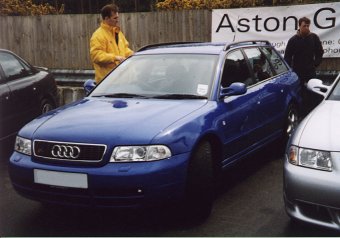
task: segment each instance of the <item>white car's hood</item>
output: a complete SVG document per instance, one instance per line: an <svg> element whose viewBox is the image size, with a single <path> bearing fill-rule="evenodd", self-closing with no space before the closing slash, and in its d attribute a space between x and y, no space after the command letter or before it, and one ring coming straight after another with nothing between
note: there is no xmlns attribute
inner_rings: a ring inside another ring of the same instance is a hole
<svg viewBox="0 0 340 238"><path fill-rule="evenodd" d="M321 103L311 114L307 119L304 126L301 131L301 136L299 140L299 146L303 147L329 151L340 151L340 101L334 101L326 100Z"/></svg>

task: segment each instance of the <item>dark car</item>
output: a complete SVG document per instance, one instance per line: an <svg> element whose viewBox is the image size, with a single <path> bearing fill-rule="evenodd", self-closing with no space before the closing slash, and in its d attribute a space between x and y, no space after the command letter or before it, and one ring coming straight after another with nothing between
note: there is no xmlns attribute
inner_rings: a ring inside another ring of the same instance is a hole
<svg viewBox="0 0 340 238"><path fill-rule="evenodd" d="M32 66L26 61L12 52L4 49L0 49L0 142L5 141L5 139L10 137L18 132L21 127L36 117L57 107L58 103L57 88L55 80L52 74L47 71L47 69Z"/></svg>
<svg viewBox="0 0 340 238"><path fill-rule="evenodd" d="M197 43L158 45L143 48L122 63L94 88L93 80L85 84L86 90L90 91L86 98L45 114L25 126L18 134L16 139L15 150L10 159L10 178L15 189L22 195L42 202L68 205L123 208L165 206L170 203L179 204L178 211L195 219L205 218L210 212L213 200L213 186L218 174L236 162L278 139L288 137L297 123L300 100L299 94L300 86L298 78L267 40L230 43Z"/></svg>

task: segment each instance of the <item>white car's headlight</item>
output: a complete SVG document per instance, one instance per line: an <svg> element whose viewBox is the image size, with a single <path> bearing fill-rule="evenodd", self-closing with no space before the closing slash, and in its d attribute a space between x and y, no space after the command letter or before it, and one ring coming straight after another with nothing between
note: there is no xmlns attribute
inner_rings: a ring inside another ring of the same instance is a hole
<svg viewBox="0 0 340 238"><path fill-rule="evenodd" d="M31 140L27 139L18 136L16 137L15 146L15 151L28 155L31 155Z"/></svg>
<svg viewBox="0 0 340 238"><path fill-rule="evenodd" d="M120 146L115 148L111 156L110 161L111 162L130 162L151 161L160 160L165 159L171 157L171 152L169 148L163 145L152 145L148 146Z"/></svg>
<svg viewBox="0 0 340 238"><path fill-rule="evenodd" d="M310 149L295 147L297 146L291 146L289 150L289 152L288 159L291 164L303 166L307 167L321 170L332 171L332 164L331 153L327 151L322 151Z"/></svg>

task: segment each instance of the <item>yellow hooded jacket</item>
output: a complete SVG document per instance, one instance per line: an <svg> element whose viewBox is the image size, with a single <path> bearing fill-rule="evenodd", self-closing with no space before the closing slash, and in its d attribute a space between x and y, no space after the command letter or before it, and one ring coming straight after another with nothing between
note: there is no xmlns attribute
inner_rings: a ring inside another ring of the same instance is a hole
<svg viewBox="0 0 340 238"><path fill-rule="evenodd" d="M112 27L102 22L100 26L93 34L90 40L90 55L95 71L95 79L98 84L111 70L117 66L120 62L115 60L115 56L120 56L127 57L133 54L133 51L129 48L129 44L124 35L121 31L119 27ZM115 38L115 32L119 33L118 34L118 46Z"/></svg>

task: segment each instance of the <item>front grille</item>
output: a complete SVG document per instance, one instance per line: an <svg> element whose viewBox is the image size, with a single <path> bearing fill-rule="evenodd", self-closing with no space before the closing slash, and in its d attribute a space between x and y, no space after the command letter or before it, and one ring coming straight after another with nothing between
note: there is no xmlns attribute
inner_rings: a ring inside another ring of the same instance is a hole
<svg viewBox="0 0 340 238"><path fill-rule="evenodd" d="M102 160L106 150L106 145L96 144L86 144L80 143L60 142L48 141L34 140L33 147L34 155L38 158L53 160L57 160L87 162L99 162Z"/></svg>
<svg viewBox="0 0 340 238"><path fill-rule="evenodd" d="M323 221L328 223L331 222L332 222L332 217L330 213L333 209L313 204L311 204L303 202L299 202L299 206L301 213L305 216L309 218ZM334 208L334 212L336 211Z"/></svg>

